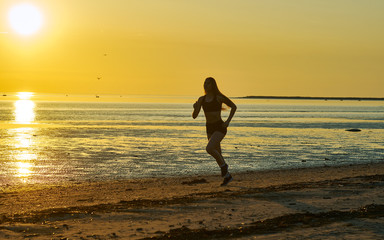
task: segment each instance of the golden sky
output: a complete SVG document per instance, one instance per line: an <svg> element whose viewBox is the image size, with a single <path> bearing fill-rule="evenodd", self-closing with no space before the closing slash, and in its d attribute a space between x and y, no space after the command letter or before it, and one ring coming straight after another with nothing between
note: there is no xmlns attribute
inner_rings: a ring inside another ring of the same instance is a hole
<svg viewBox="0 0 384 240"><path fill-rule="evenodd" d="M209 76L216 77L221 91L229 96L262 95L297 96L384 97L384 0L240 0L197 0L193 1L175 0L67 0L63 1L41 0L0 0L0 92L16 92L23 91L47 93L90 94L100 93L113 94L196 95L201 95L204 78ZM29 35L20 34L10 25L9 12L14 6L21 3L28 3L38 9L42 17L42 25L37 31Z"/></svg>

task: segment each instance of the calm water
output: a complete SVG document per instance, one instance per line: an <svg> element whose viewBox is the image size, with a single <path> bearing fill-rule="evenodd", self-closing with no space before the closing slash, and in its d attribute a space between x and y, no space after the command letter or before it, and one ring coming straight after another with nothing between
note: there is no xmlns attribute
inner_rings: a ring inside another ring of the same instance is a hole
<svg viewBox="0 0 384 240"><path fill-rule="evenodd" d="M114 179L219 173L215 161L205 152L206 140L203 113L195 121L191 117L193 98L174 103L109 103L87 102L40 102L28 100L8 101L0 101L0 185L11 184ZM332 101L309 101L295 100L282 102L277 100L247 100L233 99L238 106L238 111L222 144L223 153L233 172L256 170L275 169L380 162L384 161L384 111L383 102ZM362 132L349 132L344 130L358 127ZM223 119L229 114L225 111Z"/></svg>

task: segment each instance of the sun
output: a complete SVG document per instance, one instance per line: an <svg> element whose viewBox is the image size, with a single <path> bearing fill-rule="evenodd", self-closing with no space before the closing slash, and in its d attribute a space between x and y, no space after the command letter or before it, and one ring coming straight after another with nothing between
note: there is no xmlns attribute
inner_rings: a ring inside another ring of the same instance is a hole
<svg viewBox="0 0 384 240"><path fill-rule="evenodd" d="M41 27L43 23L43 17L39 9L33 5L26 3L22 3L24 4L19 4L12 7L9 12L8 18L11 28L18 33L24 35L30 35L36 33Z"/></svg>

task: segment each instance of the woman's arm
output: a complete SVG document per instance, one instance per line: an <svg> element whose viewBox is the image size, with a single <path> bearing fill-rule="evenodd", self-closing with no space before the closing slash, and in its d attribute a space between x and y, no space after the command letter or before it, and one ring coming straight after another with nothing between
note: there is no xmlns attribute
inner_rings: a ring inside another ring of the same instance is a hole
<svg viewBox="0 0 384 240"><path fill-rule="evenodd" d="M192 114L192 116L194 119L198 117L196 116L198 116L201 109L203 98L204 97L200 97L194 104L193 106L194 110Z"/></svg>
<svg viewBox="0 0 384 240"><path fill-rule="evenodd" d="M224 127L228 127L237 109L237 107L230 99L225 96L221 96L222 100L223 104L224 103L231 108L230 114L229 115L226 121L223 123Z"/></svg>

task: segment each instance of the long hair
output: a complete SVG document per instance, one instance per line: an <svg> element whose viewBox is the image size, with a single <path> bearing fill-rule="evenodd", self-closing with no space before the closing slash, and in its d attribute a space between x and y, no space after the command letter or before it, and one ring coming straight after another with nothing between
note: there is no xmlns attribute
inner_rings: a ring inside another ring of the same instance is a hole
<svg viewBox="0 0 384 240"><path fill-rule="evenodd" d="M220 91L218 88L216 81L213 77L209 77L204 80L206 81L210 81L212 85L212 90L214 95L216 96L220 95L224 96ZM206 88L204 87L205 94L207 94Z"/></svg>
<svg viewBox="0 0 384 240"><path fill-rule="evenodd" d="M215 97L220 96L225 97L223 98L228 98L222 93L221 93L217 85L216 81L213 77L209 77L204 80L206 81L210 81L212 85L212 90ZM204 87L205 94L207 94L207 92L205 86ZM222 107L222 110L226 110L226 108L224 107Z"/></svg>

